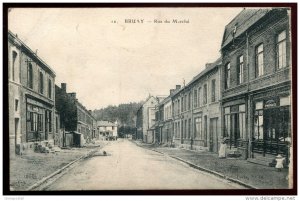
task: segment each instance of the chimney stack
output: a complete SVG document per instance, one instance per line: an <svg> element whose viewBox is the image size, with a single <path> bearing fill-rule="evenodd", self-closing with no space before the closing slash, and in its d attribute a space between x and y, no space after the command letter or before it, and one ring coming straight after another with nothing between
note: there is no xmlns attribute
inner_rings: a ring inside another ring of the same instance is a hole
<svg viewBox="0 0 300 201"><path fill-rule="evenodd" d="M65 93L66 91L66 83L61 83L61 88Z"/></svg>
<svg viewBox="0 0 300 201"><path fill-rule="evenodd" d="M172 95L174 93L175 89L170 89L170 95Z"/></svg>
<svg viewBox="0 0 300 201"><path fill-rule="evenodd" d="M179 90L181 87L181 85L176 85L176 90Z"/></svg>
<svg viewBox="0 0 300 201"><path fill-rule="evenodd" d="M76 94L77 93L73 92L68 94L72 95L70 96L73 97L75 100L76 98Z"/></svg>
<svg viewBox="0 0 300 201"><path fill-rule="evenodd" d="M213 64L211 63L206 63L205 66L207 68L211 66Z"/></svg>

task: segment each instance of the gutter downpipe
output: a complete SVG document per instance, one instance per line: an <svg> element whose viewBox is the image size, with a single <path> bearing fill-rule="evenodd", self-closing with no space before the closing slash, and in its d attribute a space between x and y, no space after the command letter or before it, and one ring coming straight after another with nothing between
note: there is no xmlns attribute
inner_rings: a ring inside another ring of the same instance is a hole
<svg viewBox="0 0 300 201"><path fill-rule="evenodd" d="M247 128L248 134L248 152L247 157L251 158L251 154L252 142L251 128L251 117L250 119L251 113L251 104L249 92L250 90L250 77L249 60L249 40L248 31L246 31L246 53L247 71L247 112L248 112L247 116L248 130Z"/></svg>

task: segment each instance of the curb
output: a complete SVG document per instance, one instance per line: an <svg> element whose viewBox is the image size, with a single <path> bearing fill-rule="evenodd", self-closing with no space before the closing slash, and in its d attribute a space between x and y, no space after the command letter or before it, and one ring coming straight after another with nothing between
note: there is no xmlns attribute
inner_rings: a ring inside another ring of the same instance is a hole
<svg viewBox="0 0 300 201"><path fill-rule="evenodd" d="M43 178L32 185L25 190L27 191L31 191L40 186L48 180L56 175L60 173L64 170L80 160L81 160L90 156L97 151L94 149L90 151L84 155L72 161L63 167L59 169L53 173Z"/></svg>
<svg viewBox="0 0 300 201"><path fill-rule="evenodd" d="M175 159L185 163L192 167L201 171L205 171L206 172L227 180L238 184L251 189L257 189L257 188L251 185L245 183L239 180L228 177L222 174L215 171L204 168L194 164L181 158L174 156L169 156L171 155L152 149L148 149L150 150Z"/></svg>

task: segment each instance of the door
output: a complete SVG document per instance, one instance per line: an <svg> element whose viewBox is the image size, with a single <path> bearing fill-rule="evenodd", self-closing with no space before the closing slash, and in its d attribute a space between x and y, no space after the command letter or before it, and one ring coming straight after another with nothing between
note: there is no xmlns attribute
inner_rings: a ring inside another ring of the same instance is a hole
<svg viewBox="0 0 300 201"><path fill-rule="evenodd" d="M237 141L239 138L239 127L238 129L239 124L238 113L234 113L232 114L231 115L231 125L230 142L230 148L233 147L237 147L237 145L238 141Z"/></svg>
<svg viewBox="0 0 300 201"><path fill-rule="evenodd" d="M218 152L218 140L217 131L218 133L217 126L218 118L211 118L210 121L210 143L209 150L212 152L216 152L214 153Z"/></svg>
<svg viewBox="0 0 300 201"><path fill-rule="evenodd" d="M207 116L204 116L204 147L207 147Z"/></svg>
<svg viewBox="0 0 300 201"><path fill-rule="evenodd" d="M45 113L45 138L43 139L48 140L48 130L49 122L48 124L49 120L48 121L49 117L49 111L46 110Z"/></svg>
<svg viewBox="0 0 300 201"><path fill-rule="evenodd" d="M19 118L15 118L15 144L16 144L20 143L18 142L19 134Z"/></svg>

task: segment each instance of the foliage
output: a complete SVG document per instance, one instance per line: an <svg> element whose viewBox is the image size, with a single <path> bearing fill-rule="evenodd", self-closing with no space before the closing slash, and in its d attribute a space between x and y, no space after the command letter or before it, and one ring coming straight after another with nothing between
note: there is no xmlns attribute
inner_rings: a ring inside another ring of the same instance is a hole
<svg viewBox="0 0 300 201"><path fill-rule="evenodd" d="M113 106L111 105L105 108L100 109L98 110L94 110L94 114L96 119L99 120L105 120L113 122L118 121L118 124L121 125L125 125L133 127L135 127L135 118L134 120L137 111L142 104L142 102L137 103L133 102L134 103L130 102L132 103L121 104L117 106Z"/></svg>
<svg viewBox="0 0 300 201"><path fill-rule="evenodd" d="M118 135L121 139L122 138L126 135L129 134L134 134L136 130L135 127L129 126L120 126L118 129Z"/></svg>
<svg viewBox="0 0 300 201"><path fill-rule="evenodd" d="M56 93L55 100L55 106L60 116L60 119L61 127L68 131L75 131L77 126L77 113L76 100L64 91L57 87L55 89Z"/></svg>

